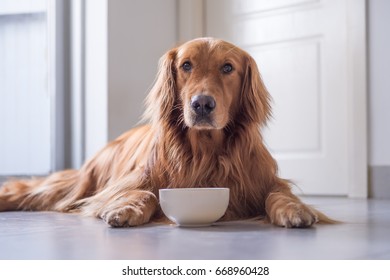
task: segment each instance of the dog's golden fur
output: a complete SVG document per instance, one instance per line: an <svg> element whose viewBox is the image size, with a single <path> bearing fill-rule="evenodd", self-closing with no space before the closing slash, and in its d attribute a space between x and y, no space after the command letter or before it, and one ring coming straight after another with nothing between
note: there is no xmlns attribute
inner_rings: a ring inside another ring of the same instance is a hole
<svg viewBox="0 0 390 280"><path fill-rule="evenodd" d="M111 226L133 226L146 223L162 215L158 203L158 192L159 188L226 187L230 188L230 203L223 220L243 219L263 215L276 225L288 227L307 227L319 221L331 222L326 216L301 202L290 190L290 182L278 177L277 164L264 145L260 130L271 115L270 97L262 81L255 62L250 55L230 43L210 38L201 38L189 42L169 51L162 57L156 82L148 96L145 117L149 123L129 131L110 143L79 170L68 170L52 174L46 178L6 182L0 190L0 211L13 210L51 210L65 212L78 212L102 218ZM196 96L207 96L211 101L205 105L194 104Z"/></svg>

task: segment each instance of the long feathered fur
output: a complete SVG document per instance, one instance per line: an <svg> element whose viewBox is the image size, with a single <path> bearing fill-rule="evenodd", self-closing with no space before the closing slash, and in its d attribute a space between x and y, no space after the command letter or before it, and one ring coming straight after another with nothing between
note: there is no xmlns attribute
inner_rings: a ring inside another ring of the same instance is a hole
<svg viewBox="0 0 390 280"><path fill-rule="evenodd" d="M207 38L193 41L166 53L160 61L157 79L147 98L147 108L143 117L149 123L131 130L109 144L79 170L68 170L55 173L43 179L19 180L6 182L0 190L0 211L13 210L51 210L65 212L78 212L102 218L112 226L131 226L146 223L162 215L158 205L158 190L162 188L201 187L230 187L230 201L228 209L223 219L227 220L248 218L263 215L276 225L291 227L302 227L309 226L318 221L333 222L326 216L304 204L290 192L290 182L278 177L277 165L263 143L260 128L265 125L271 114L270 96L264 85L255 62L249 54L230 44L219 40ZM192 129L186 125L184 117L184 97L178 89L182 85L178 76L180 71L177 60L180 52L194 44L205 50L216 52L227 46L230 53L240 58L242 70L237 101L230 110L228 123L221 129Z"/></svg>

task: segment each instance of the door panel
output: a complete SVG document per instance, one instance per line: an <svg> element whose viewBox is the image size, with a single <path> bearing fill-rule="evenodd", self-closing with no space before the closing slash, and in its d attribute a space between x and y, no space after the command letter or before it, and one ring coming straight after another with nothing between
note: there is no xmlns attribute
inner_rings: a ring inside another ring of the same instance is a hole
<svg viewBox="0 0 390 280"><path fill-rule="evenodd" d="M206 4L206 17L205 25L206 35L225 39L234 43L248 51L256 60L265 83L273 99L273 118L264 132L266 143L279 164L281 176L296 181L299 191L305 194L332 195L348 195L349 166L348 157L347 72L346 1L333 0L329 1L304 1L292 0L262 1L246 0L242 1L208 0Z"/></svg>

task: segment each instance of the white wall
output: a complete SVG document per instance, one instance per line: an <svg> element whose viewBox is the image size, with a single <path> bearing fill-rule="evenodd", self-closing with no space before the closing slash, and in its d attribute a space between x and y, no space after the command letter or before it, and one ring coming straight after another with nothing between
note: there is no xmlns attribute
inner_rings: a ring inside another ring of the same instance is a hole
<svg viewBox="0 0 390 280"><path fill-rule="evenodd" d="M153 0L87 0L85 7L85 100L85 158L88 159L92 156L109 141L114 139L137 124L144 109L143 102L155 78L159 58L169 49L175 45L177 40L176 7L176 0L157 1Z"/></svg>
<svg viewBox="0 0 390 280"><path fill-rule="evenodd" d="M175 45L177 38L176 33L176 0L157 1L153 0L109 0L108 5L108 114L108 137L110 141L125 131L136 125L144 109L143 102L155 78L159 58L169 49Z"/></svg>
<svg viewBox="0 0 390 280"><path fill-rule="evenodd" d="M369 164L372 166L390 166L390 51L390 19L389 15L390 11L390 1L386 0L368 0L368 41L369 73Z"/></svg>

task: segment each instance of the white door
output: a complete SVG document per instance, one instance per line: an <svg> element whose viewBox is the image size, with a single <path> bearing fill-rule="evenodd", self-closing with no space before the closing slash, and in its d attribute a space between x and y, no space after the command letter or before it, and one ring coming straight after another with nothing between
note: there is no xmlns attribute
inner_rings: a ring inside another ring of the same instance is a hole
<svg viewBox="0 0 390 280"><path fill-rule="evenodd" d="M293 180L298 186L298 193L314 195L350 195L355 180L351 179L356 158L351 153L351 146L356 148L350 127L353 123L350 90L351 70L348 51L348 35L347 0L312 1L308 0L229 0L206 0L205 5L205 21L204 25L205 35L226 39L240 46L249 52L256 60L265 83L273 98L273 118L265 132L266 142L279 164L281 176ZM356 152L366 154L366 148L363 143ZM361 196L353 192L351 196ZM364 197L365 190L361 190Z"/></svg>
<svg viewBox="0 0 390 280"><path fill-rule="evenodd" d="M29 1L25 0L17 1L0 1L0 176L17 175L36 175L47 174L51 169L51 99L48 87L48 61L46 0Z"/></svg>

